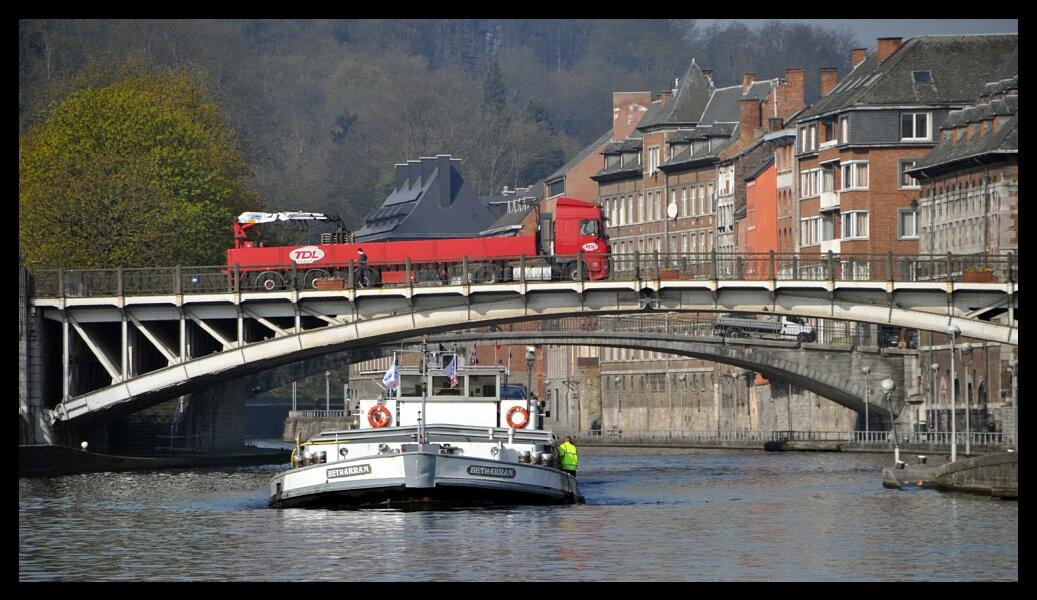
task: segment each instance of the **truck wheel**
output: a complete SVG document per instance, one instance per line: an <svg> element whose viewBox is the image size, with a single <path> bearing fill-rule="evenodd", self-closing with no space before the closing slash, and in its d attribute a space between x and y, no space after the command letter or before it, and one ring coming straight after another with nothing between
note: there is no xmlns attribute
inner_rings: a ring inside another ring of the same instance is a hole
<svg viewBox="0 0 1037 600"><path fill-rule="evenodd" d="M280 274L272 271L267 271L259 274L256 279L256 289L271 291L282 288L284 284L283 279Z"/></svg>
<svg viewBox="0 0 1037 600"><path fill-rule="evenodd" d="M581 281L580 280L579 262L574 262L567 265L564 272L566 279L575 282ZM588 277L588 272L586 262L583 265L583 278L585 281Z"/></svg>
<svg viewBox="0 0 1037 600"><path fill-rule="evenodd" d="M328 272L320 269L312 269L314 270L307 271L302 282L304 289L316 289L316 281L320 279L324 279L330 276Z"/></svg>
<svg viewBox="0 0 1037 600"><path fill-rule="evenodd" d="M481 284L495 284L500 280L500 276L496 268L492 266L486 266L477 271L475 275L475 282Z"/></svg>

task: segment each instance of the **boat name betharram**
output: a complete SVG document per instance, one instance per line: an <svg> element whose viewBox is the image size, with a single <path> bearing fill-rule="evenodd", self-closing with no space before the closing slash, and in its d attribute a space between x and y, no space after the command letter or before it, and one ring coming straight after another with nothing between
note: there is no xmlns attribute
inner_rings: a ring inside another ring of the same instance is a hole
<svg viewBox="0 0 1037 600"><path fill-rule="evenodd" d="M326 475L328 479L335 478L346 477L370 474L372 471L370 464L362 464L358 465L332 469L328 469Z"/></svg>
<svg viewBox="0 0 1037 600"><path fill-rule="evenodd" d="M467 468L467 472L472 475L476 475L505 478L514 478L516 475L516 470L511 468L489 467L473 465Z"/></svg>

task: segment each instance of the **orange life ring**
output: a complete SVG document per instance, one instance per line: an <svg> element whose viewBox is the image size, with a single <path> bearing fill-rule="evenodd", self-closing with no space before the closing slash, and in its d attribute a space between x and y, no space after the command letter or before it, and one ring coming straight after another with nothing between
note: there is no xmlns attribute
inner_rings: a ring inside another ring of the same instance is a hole
<svg viewBox="0 0 1037 600"><path fill-rule="evenodd" d="M389 425L392 420L392 416L389 410L384 405L378 404L370 409L368 413L368 420L371 426L375 428L383 428ZM376 415L385 415L377 419Z"/></svg>
<svg viewBox="0 0 1037 600"><path fill-rule="evenodd" d="M529 414L527 410L519 406L513 406L508 412L506 416L506 421L510 427L517 429L522 429L529 423ZM516 423L512 420L512 416L517 412L521 413L522 418L521 423Z"/></svg>

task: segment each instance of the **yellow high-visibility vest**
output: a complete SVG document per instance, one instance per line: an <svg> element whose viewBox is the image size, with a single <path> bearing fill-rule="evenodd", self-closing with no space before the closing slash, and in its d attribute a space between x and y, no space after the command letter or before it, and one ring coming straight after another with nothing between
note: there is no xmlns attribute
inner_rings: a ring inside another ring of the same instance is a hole
<svg viewBox="0 0 1037 600"><path fill-rule="evenodd" d="M562 470L573 471L577 471L578 461L578 456L576 447L570 442L564 442L558 447L559 451L559 456Z"/></svg>

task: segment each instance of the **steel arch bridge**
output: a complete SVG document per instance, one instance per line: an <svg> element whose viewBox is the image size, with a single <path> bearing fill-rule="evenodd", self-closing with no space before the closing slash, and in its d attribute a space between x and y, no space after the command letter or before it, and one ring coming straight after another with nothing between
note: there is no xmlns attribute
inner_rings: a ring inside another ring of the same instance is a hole
<svg viewBox="0 0 1037 600"><path fill-rule="evenodd" d="M941 332L950 324L958 325L962 336L1017 346L1018 332L1013 319L1018 306L1018 283L961 283L950 281L653 280L621 281L510 282L487 285L410 286L324 291L231 292L32 298L30 303L47 319L61 323L62 400L49 415L52 421L70 421L87 416L147 406L227 380L322 354L440 332L492 324L575 316L618 315L656 311L679 312L747 312L866 322ZM110 384L93 389L74 389L69 374L74 335L110 376ZM139 368L130 355L135 344L146 343L159 352L167 364L148 370ZM1007 311L1010 320L1005 324L982 320L986 314ZM211 353L189 342L200 334L210 338Z"/></svg>

